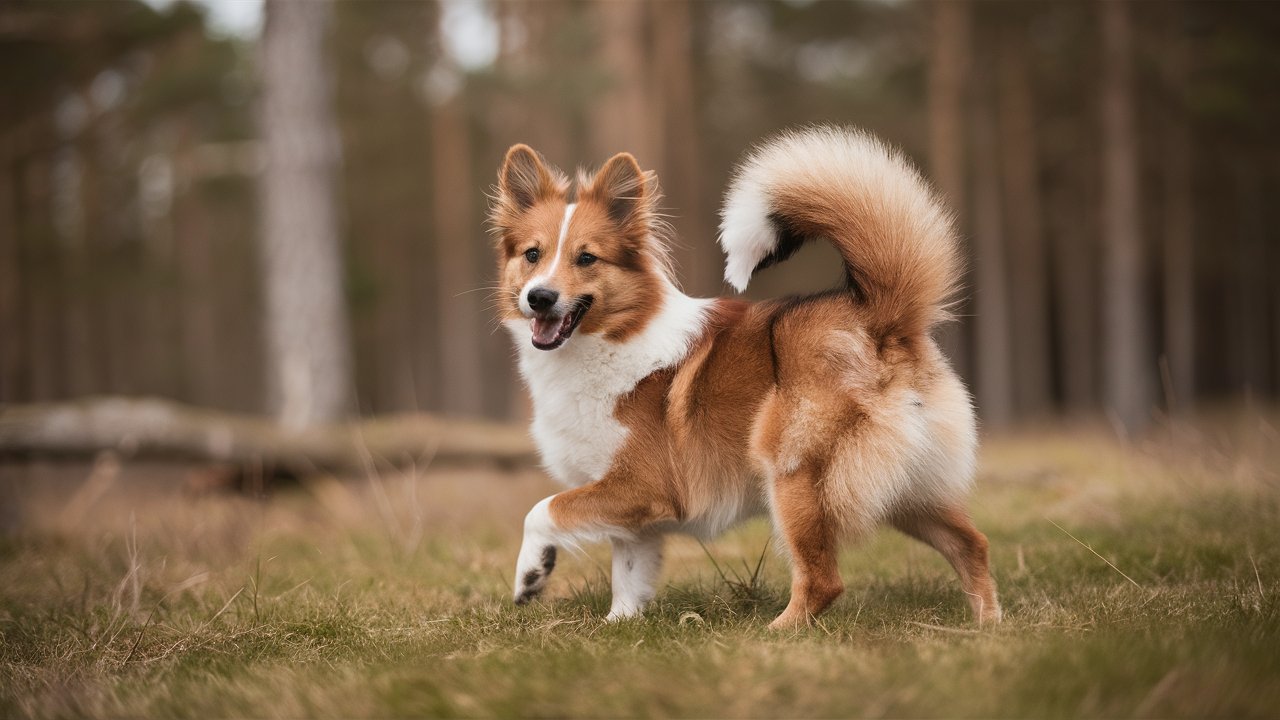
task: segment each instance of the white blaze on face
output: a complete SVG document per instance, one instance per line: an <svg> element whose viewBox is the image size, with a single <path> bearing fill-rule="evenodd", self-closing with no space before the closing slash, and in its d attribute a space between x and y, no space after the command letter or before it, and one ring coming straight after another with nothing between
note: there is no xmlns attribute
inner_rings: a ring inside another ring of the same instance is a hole
<svg viewBox="0 0 1280 720"><path fill-rule="evenodd" d="M552 277L562 255L566 240L571 219L576 208L576 203L571 203L566 205L565 211L558 237L555 251L551 260L544 269L533 277L522 287L519 297L519 306L522 313L527 317L532 317L533 311L528 302L528 292L532 289L540 287Z"/></svg>

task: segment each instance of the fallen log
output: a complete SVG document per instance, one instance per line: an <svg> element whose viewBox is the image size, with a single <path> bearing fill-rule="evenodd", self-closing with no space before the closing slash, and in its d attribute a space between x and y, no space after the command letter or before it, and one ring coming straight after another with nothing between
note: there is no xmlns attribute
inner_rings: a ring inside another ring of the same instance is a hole
<svg viewBox="0 0 1280 720"><path fill-rule="evenodd" d="M174 459L243 469L256 468L259 475L300 477L322 473L357 474L385 468L436 465L492 464L511 469L536 464L535 450L524 428L492 422L446 419L424 414L405 414L364 419L292 432L260 417L217 411L154 398L99 397L67 402L0 406L0 460L31 457L89 459L110 451L124 458Z"/></svg>

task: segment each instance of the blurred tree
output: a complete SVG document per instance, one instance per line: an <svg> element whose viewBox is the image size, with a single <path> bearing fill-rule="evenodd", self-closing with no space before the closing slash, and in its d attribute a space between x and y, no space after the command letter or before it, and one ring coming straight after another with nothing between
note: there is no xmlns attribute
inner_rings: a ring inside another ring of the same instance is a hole
<svg viewBox="0 0 1280 720"><path fill-rule="evenodd" d="M499 152L518 142L532 143L553 164L568 169L587 149L575 146L581 105L582 77L590 68L572 67L571 57L578 56L584 31L581 12L562 0L545 0L535 3L518 0L502 0L497 6L501 37L497 69L501 82L486 100L490 109L489 115Z"/></svg>
<svg viewBox="0 0 1280 720"><path fill-rule="evenodd" d="M1023 6L1010 7L996 23L1000 144L1007 243L1009 250L1010 287L1008 296L1011 319L1014 397L1018 414L1024 417L1043 417L1050 409L1052 388L1050 378L1048 296L1046 251L1041 226L1041 188L1039 162L1039 146L1036 135L1037 121L1027 37L1030 17Z"/></svg>
<svg viewBox="0 0 1280 720"><path fill-rule="evenodd" d="M1170 3L1166 8L1161 56L1167 106L1161 143L1164 165L1162 190L1163 196L1163 312L1164 350L1162 371L1167 373L1165 402L1171 412L1187 409L1194 401L1195 358L1194 203L1192 184L1192 135L1186 91L1190 78L1186 7L1179 3Z"/></svg>
<svg viewBox="0 0 1280 720"><path fill-rule="evenodd" d="M928 70L929 162L932 179L957 215L958 230L963 234L969 226L967 209L966 136L966 110L968 103L971 60L971 9L968 0L932 0L930 7L932 11ZM963 323L950 323L939 331L939 343L961 375L968 375ZM964 306L964 299L957 299L959 313Z"/></svg>
<svg viewBox="0 0 1280 720"><path fill-rule="evenodd" d="M592 4L592 9L597 17L596 36L599 67L605 75L605 87L591 114L593 163L599 165L615 153L628 151L636 156L642 167L651 169L658 160L660 143L658 129L650 102L652 60L646 41L649 36L648 17L644 0L615 0Z"/></svg>
<svg viewBox="0 0 1280 720"><path fill-rule="evenodd" d="M484 409L482 337L489 326L482 312L474 283L481 273L476 260L476 247L486 242L476 220L476 209L471 203L477 183L472 170L470 118L461 70L447 53L442 53L433 71L433 89L429 91L433 110L430 140L433 184L436 245L436 307L439 317L442 376L440 409L450 414L478 416ZM444 32L443 25L437 22L435 32Z"/></svg>
<svg viewBox="0 0 1280 720"><path fill-rule="evenodd" d="M436 407L441 400L440 314L437 290L437 249L431 173L430 112L424 80L440 51L436 27L440 15L434 3L336 2L335 19L329 47L337 77L335 103L343 144L343 195L357 387L361 412L402 412Z"/></svg>
<svg viewBox="0 0 1280 720"><path fill-rule="evenodd" d="M1096 79L1099 62L1097 22L1090 4L1035 4L1027 26L1029 60L1035 68L1034 81L1039 108L1038 126L1042 218L1041 227L1048 246L1051 286L1049 295L1054 386L1063 411L1078 416L1097 411L1099 338L1098 270L1099 266Z"/></svg>
<svg viewBox="0 0 1280 720"><path fill-rule="evenodd" d="M73 396L82 396L101 386L128 387L126 364L121 362L121 350L131 343L111 343L119 306L127 300L116 293L99 296L91 291L93 285L115 280L102 272L119 245L118 220L104 218L103 212L105 184L114 168L109 166L102 144L102 122L73 128L67 122L58 127L60 146L54 156L54 199L63 221L57 229L60 242L59 284L67 290L61 320L66 348L66 391ZM63 101L88 109L94 106L87 89L83 87L70 91Z"/></svg>
<svg viewBox="0 0 1280 720"><path fill-rule="evenodd" d="M19 342L23 312L22 264L19 249L20 234L17 219L16 187L13 181L14 151L8 134L0 135L0 337L7 338L6 342L0 343L0 402L22 397L25 374Z"/></svg>
<svg viewBox="0 0 1280 720"><path fill-rule="evenodd" d="M1269 349L1264 330L1268 313L1268 282L1274 283L1274 276L1264 271L1267 259L1265 245L1266 230L1263 226L1263 207L1262 170L1249 159L1237 156L1233 161L1233 188L1236 200L1235 242L1232 254L1233 276L1229 327L1231 331L1232 384L1251 400L1257 395L1268 393L1271 372L1267 366Z"/></svg>
<svg viewBox="0 0 1280 720"><path fill-rule="evenodd" d="M1082 148L1074 157L1064 156L1059 159L1061 177L1050 192L1051 207L1047 220L1052 230L1051 247L1053 270L1054 333L1063 406L1067 411L1077 415L1096 410L1098 397L1098 359L1100 314L1098 271L1100 247L1097 231L1096 153L1089 150L1084 134L1078 126L1068 130L1069 147Z"/></svg>
<svg viewBox="0 0 1280 720"><path fill-rule="evenodd" d="M722 263L713 228L713 209L705 202L702 136L695 83L697 79L694 34L696 28L690 0L671 0L648 5L654 43L650 97L661 106L660 140L656 144L662 154L653 160L664 184L664 191L679 204L674 210L673 222L679 241L675 250L675 258L688 292L695 295L717 295L722 288L721 273Z"/></svg>
<svg viewBox="0 0 1280 720"><path fill-rule="evenodd" d="M128 87L129 62L151 44L183 31L197 15L183 5L162 16L141 2L100 3L77 1L55 4L17 1L0 4L0 82L6 102L0 104L0 168L9 191L1 204L10 208L12 266L22 271L0 296L0 320L8 327L0 354L0 398L92 392L106 386L145 390L142 379L164 377L160 355L147 355L149 339L137 322L122 322L132 315L137 297L129 291L140 274L129 262L139 252L128 244L134 229L128 207L127 164L130 147L122 138L128 116L120 110L120 89Z"/></svg>
<svg viewBox="0 0 1280 720"><path fill-rule="evenodd" d="M965 207L965 189L967 185L964 150L966 146L964 111L967 103L972 51L970 46L971 24L971 11L968 0L935 0L931 3L932 15L928 92L930 169L935 183L957 212Z"/></svg>
<svg viewBox="0 0 1280 720"><path fill-rule="evenodd" d="M975 391L979 412L986 427L1003 428L1013 419L1014 383L1007 256L1008 239L1004 223L1000 159L1003 154L997 115L997 90L994 77L998 62L993 44L982 43L976 57L977 79L970 126L972 134L971 147L976 161L971 164L972 179L973 276Z"/></svg>
<svg viewBox="0 0 1280 720"><path fill-rule="evenodd" d="M1104 245L1102 303L1105 308L1103 330L1105 407L1128 430L1141 429L1149 419L1151 407L1150 378L1155 367L1148 359L1148 315L1145 311L1144 255L1138 177L1138 139L1135 133L1133 71L1130 4L1124 0L1099 0L1102 52L1101 103L1103 168L1102 181L1102 236Z"/></svg>
<svg viewBox="0 0 1280 720"><path fill-rule="evenodd" d="M261 182L263 215L262 240L266 305L267 365L274 414L284 426L298 428L338 418L348 411L351 385L350 348L342 257L338 231L336 173L339 160L338 137L331 110L324 49L325 30L331 9L329 0L306 2L267 0L261 59L263 86L262 136L267 160Z"/></svg>
<svg viewBox="0 0 1280 720"><path fill-rule="evenodd" d="M64 315L64 291L59 281L61 254L55 240L52 206L51 154L36 154L21 163L18 177L20 210L19 225L24 245L21 249L25 267L32 269L26 299L27 315L23 338L27 346L27 356L29 392L32 399L50 399L66 396L65 368L66 360L65 343L61 325Z"/></svg>

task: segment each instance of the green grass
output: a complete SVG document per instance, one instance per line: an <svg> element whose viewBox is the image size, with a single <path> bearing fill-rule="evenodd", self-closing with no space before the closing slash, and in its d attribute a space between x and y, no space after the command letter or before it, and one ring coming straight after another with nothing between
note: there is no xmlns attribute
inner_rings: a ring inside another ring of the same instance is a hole
<svg viewBox="0 0 1280 720"><path fill-rule="evenodd" d="M1280 505L1277 434L1264 420L1214 434L1184 431L1132 448L1087 432L1030 434L987 443L973 512L989 538L1007 620L991 630L973 626L950 568L929 550L889 531L845 552L841 564L848 591L813 629L773 635L763 627L786 604L786 563L771 550L753 581L770 528L753 522L706 546L716 563L692 539L671 540L664 588L645 619L608 625L607 550L564 556L545 601L522 609L510 605L509 586L523 512L554 487L540 475L456 471L312 484L259 501L234 496L183 496L175 468L127 467L117 476L107 461L92 474L44 465L6 473L20 525L0 540L0 716L294 717L299 716L1029 716L1274 717L1280 705Z"/></svg>

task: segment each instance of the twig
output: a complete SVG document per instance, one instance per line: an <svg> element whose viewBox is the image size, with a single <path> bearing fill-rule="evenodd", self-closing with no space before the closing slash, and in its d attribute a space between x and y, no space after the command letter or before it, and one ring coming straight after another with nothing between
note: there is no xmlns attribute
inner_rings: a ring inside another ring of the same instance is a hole
<svg viewBox="0 0 1280 720"><path fill-rule="evenodd" d="M1142 590L1142 586L1122 571L1110 561L1098 553L1090 546L1077 538L1064 528L1046 516L1045 519L1069 537L1079 544L1087 549L1093 554L1104 562L1136 587Z"/></svg>

